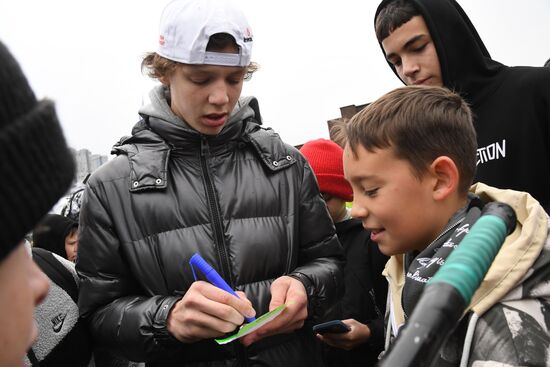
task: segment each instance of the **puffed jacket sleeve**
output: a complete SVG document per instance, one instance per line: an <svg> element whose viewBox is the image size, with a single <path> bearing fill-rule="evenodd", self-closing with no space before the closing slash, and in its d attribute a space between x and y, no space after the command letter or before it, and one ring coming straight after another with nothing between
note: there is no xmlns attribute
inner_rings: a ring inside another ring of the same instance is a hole
<svg viewBox="0 0 550 367"><path fill-rule="evenodd" d="M81 280L78 303L81 316L88 322L94 341L99 347L107 346L116 354L132 360L147 361L162 353L166 356L167 347L178 342L167 333L166 324L168 313L180 297L174 296L143 296L144 293L134 279L121 251L120 242L113 228L110 214L92 186L86 189L80 216L80 238L76 268Z"/></svg>
<svg viewBox="0 0 550 367"><path fill-rule="evenodd" d="M298 253L297 266L289 275L301 281L304 285L308 294L308 318L314 322L324 319L327 314L331 313L333 308L344 293L343 267L344 263L343 249L337 238L334 226L325 203L320 195L316 179L310 166L305 161L301 190L299 238L300 247Z"/></svg>

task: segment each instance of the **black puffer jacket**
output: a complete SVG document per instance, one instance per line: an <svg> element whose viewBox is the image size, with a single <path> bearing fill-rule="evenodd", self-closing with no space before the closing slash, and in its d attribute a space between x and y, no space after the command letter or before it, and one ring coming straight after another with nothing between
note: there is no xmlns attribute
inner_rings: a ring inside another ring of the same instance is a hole
<svg viewBox="0 0 550 367"><path fill-rule="evenodd" d="M162 114L147 116L134 128L132 137L122 139L113 149L118 156L100 169L89 179L81 213L81 234L77 269L82 279L79 302L81 313L90 320L91 329L97 342L132 360L149 361L148 366L319 366L314 340L307 327L294 333L266 338L246 349L237 341L222 347L209 340L187 345L178 342L166 332L167 314L194 280L188 262L193 253L198 252L220 272L230 285L245 292L259 315L268 311L271 281L285 274L296 275L306 286L309 298L308 310L311 323L321 317L342 293L341 249L330 218L318 190L312 170L297 150L283 143L271 129L262 128L253 116L259 116L255 98L240 102L236 113L217 137L202 136L182 123L162 119Z"/></svg>

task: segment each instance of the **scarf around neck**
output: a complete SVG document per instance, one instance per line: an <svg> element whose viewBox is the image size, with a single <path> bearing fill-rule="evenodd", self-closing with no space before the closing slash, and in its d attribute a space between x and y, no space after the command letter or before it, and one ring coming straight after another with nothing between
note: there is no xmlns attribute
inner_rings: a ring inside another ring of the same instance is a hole
<svg viewBox="0 0 550 367"><path fill-rule="evenodd" d="M481 211L483 204L477 196L470 195L468 203L454 214L438 237L428 246L420 252L414 251L405 254L404 264L406 272L405 283L402 294L402 304L406 320L411 315L413 310L421 295L425 285L443 265L450 254L459 244L471 227L480 216Z"/></svg>

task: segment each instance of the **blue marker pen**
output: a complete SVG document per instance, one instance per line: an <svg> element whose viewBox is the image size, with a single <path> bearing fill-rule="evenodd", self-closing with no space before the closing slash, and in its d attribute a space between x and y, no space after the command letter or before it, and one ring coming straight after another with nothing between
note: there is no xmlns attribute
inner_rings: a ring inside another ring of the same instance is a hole
<svg viewBox="0 0 550 367"><path fill-rule="evenodd" d="M226 291L238 298L239 297L220 275L216 271L212 266L211 266L196 252L191 258L189 262L194 276L195 280L197 279L194 269L195 266L200 270L209 282L217 287ZM250 323L255 320L255 317L245 317L246 321Z"/></svg>

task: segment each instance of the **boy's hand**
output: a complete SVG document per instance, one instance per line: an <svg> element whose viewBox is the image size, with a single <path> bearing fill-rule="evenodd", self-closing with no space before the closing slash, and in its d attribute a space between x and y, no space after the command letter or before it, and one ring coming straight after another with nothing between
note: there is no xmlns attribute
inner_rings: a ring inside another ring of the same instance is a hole
<svg viewBox="0 0 550 367"><path fill-rule="evenodd" d="M244 322L244 316L249 317L256 316L251 303L243 292L238 291L239 298L209 283L202 281L196 281L191 286L182 299L177 302L169 313L167 320L167 329L174 337L184 343L190 343L209 338L219 337L234 330Z"/></svg>
<svg viewBox="0 0 550 367"><path fill-rule="evenodd" d="M271 286L271 293L272 297L269 307L270 311L285 303L288 305L283 312L272 321L254 332L240 339L243 345L247 346L267 336L284 333L289 333L302 327L308 315L307 310L307 304L308 302L306 290L302 283L298 280L288 276L282 276L274 281Z"/></svg>
<svg viewBox="0 0 550 367"><path fill-rule="evenodd" d="M341 320L352 329L348 332L344 333L332 333L318 334L316 335L318 339L331 346L342 349L349 350L354 348L359 345L367 342L371 334L369 327L353 319Z"/></svg>

